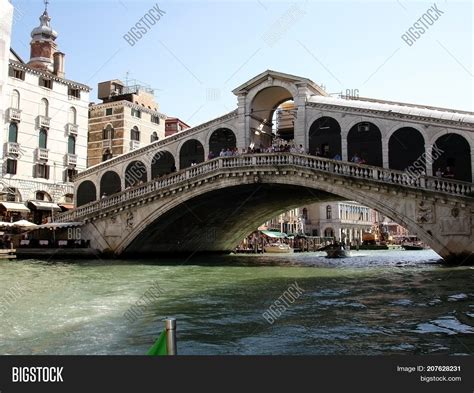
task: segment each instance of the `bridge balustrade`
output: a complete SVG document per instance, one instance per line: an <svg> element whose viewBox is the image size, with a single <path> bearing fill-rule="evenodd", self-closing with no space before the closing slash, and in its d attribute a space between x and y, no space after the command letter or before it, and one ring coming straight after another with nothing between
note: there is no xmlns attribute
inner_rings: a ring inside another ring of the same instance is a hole
<svg viewBox="0 0 474 393"><path fill-rule="evenodd" d="M103 210L137 198L154 194L158 191L174 186L200 176L227 168L262 168L270 166L292 166L320 171L355 178L372 180L377 182L394 184L447 193L458 196L472 195L473 189L473 184L459 181L427 176L412 176L406 172L348 162L344 162L313 156L289 153L270 153L225 157L219 157L164 177L124 191L78 208L73 211L56 216L56 222L68 222L77 220L95 213L99 214Z"/></svg>

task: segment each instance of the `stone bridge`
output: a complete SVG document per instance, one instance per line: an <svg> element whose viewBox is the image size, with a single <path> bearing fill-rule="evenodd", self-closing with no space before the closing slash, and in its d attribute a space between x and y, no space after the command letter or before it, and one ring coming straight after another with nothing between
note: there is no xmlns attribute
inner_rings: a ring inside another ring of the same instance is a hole
<svg viewBox="0 0 474 393"><path fill-rule="evenodd" d="M449 109L354 97L337 98L329 96L324 90L309 79L273 71L266 71L233 90L237 98L237 109L223 116L89 168L78 175L75 182L76 210L61 217L60 221L85 220L84 232L99 250L108 250L120 255L139 252L210 251L228 251L265 220L280 212L312 202L339 199L354 200L382 212L415 233L444 257L472 253L471 201L474 149L474 113ZM275 137L276 115L288 101L293 102L287 113L287 128L281 138L292 141L300 153L243 155L205 160L228 148L242 150L251 147L256 151L267 152ZM366 166L347 162L356 155L363 158ZM436 172L450 172L450 180L433 176Z"/></svg>
<svg viewBox="0 0 474 393"><path fill-rule="evenodd" d="M287 153L272 153L218 158L143 184L81 207L60 217L61 222L84 220L82 235L92 241L93 248L118 255L178 252L190 253L204 251L231 251L239 241L263 222L278 213L304 204L330 200L354 200L379 211L414 232L444 258L464 258L473 252L471 218L473 208L473 184L425 176L415 178L404 172L304 155Z"/></svg>

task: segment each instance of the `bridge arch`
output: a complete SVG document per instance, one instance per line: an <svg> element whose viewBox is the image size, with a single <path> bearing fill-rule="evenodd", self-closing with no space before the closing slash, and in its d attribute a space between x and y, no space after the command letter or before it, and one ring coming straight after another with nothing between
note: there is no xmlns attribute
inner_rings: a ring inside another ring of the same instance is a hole
<svg viewBox="0 0 474 393"><path fill-rule="evenodd" d="M417 235L442 255L447 255L445 242L416 221L410 209L406 209L399 196L377 191L369 193L359 188L345 185L330 181L322 181L316 176L285 175L281 173L276 176L270 176L257 179L252 176L245 178L238 176L225 177L218 180L203 183L189 192L178 193L165 203L156 203L141 215L146 218L137 223L131 232L127 232L115 249L118 254L141 252L164 252L173 250L173 246L182 251L192 250L197 252L202 247L209 247L202 250L209 251L232 250L239 241L250 233L259 225L280 212L310 203L325 201L348 200L358 201L388 217L392 218L398 223ZM190 217L183 208L183 204L192 205L196 219ZM244 199L246 203L242 207L236 210L235 206ZM206 222L202 221L199 217L206 217ZM227 235L220 237L215 233ZM212 234L207 233L210 227Z"/></svg>
<svg viewBox="0 0 474 393"><path fill-rule="evenodd" d="M328 116L323 116L313 121L309 129L309 134L308 138L309 142L309 154L315 155L319 150L321 156L324 156L328 158L333 158L337 155L342 156L341 127L337 120Z"/></svg>
<svg viewBox="0 0 474 393"><path fill-rule="evenodd" d="M272 142L273 115L279 106L283 103L289 101L295 101L298 96L298 92L294 85L290 83L285 83L278 80L272 80L270 85L268 81L262 84L248 95L246 112L249 123L247 131L249 135L250 144L253 144L255 148L266 147L270 146Z"/></svg>
<svg viewBox="0 0 474 393"><path fill-rule="evenodd" d="M361 121L351 127L347 136L347 143L348 159L352 160L356 155L364 160L367 165L383 167L382 140L382 134L379 128L372 122Z"/></svg>
<svg viewBox="0 0 474 393"><path fill-rule="evenodd" d="M92 181L87 180L80 183L77 189L76 198L76 206L79 207L95 201L97 200L97 190L95 185Z"/></svg>
<svg viewBox="0 0 474 393"><path fill-rule="evenodd" d="M424 155L425 151L425 139L421 132L415 128L411 127L401 127L394 131L389 137L388 145L389 169L404 170L410 167L414 167L413 170L421 174L423 170L426 174L426 159Z"/></svg>
<svg viewBox="0 0 474 393"><path fill-rule="evenodd" d="M184 142L181 146L179 150L180 164L180 169L184 169L190 167L193 163L198 164L204 162L205 158L204 154L204 146L199 140L195 139L191 139Z"/></svg>
<svg viewBox="0 0 474 393"><path fill-rule="evenodd" d="M209 152L212 152L214 157L218 157L222 149L226 150L229 149L234 149L237 145L237 141L235 133L229 128L225 127L221 127L213 131L212 132L209 138L209 143L208 141L209 148Z"/></svg>
<svg viewBox="0 0 474 393"><path fill-rule="evenodd" d="M451 132L440 136L435 141L433 147L432 154L434 157L438 157L433 163L433 175L440 169L443 172L445 177L449 166L454 179L468 182L472 182L472 159L471 146L465 137L456 133ZM440 154L434 150L440 151Z"/></svg>
<svg viewBox="0 0 474 393"><path fill-rule="evenodd" d="M114 171L107 171L101 176L100 185L100 193L101 197L104 196L110 196L119 192L122 190L121 181L120 176Z"/></svg>
<svg viewBox="0 0 474 393"><path fill-rule="evenodd" d="M156 153L153 157L151 164L151 178L154 179L159 177L176 171L176 164L174 156L169 151L165 150L161 150Z"/></svg>
<svg viewBox="0 0 474 393"><path fill-rule="evenodd" d="M144 163L138 160L134 160L128 164L125 170L124 174L125 184L125 188L133 187L141 183L146 183L148 179L147 173L147 169Z"/></svg>

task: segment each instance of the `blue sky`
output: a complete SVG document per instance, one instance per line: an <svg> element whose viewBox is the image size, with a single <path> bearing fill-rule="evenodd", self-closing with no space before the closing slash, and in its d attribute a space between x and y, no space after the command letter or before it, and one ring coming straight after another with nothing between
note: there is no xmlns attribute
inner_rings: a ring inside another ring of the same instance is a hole
<svg viewBox="0 0 474 393"><path fill-rule="evenodd" d="M97 102L97 82L116 78L124 80L128 71L130 79L136 79L155 88L161 111L171 116L177 116L194 126L236 108L236 98L230 91L264 70L271 69L306 77L325 86L328 92L334 93L357 88L361 96L474 111L473 44L473 6L471 1L458 2L438 1L437 6L444 14L410 47L401 39L401 35L419 19L434 3L417 1L301 1L293 2L260 0L232 1L100 1L50 0L49 10L53 27L59 34L58 43L60 50L66 53L66 77L92 86L91 99ZM43 0L13 0L16 9L12 46L26 60L29 56L29 35L43 9ZM132 47L122 38L156 3L166 14Z"/></svg>

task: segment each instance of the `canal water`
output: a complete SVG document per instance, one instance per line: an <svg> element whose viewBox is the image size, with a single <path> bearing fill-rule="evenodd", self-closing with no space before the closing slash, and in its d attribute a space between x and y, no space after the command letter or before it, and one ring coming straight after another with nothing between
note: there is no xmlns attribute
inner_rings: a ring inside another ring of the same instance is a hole
<svg viewBox="0 0 474 393"><path fill-rule="evenodd" d="M179 261L103 261L49 262L33 260L0 262L0 354L123 354L144 355L159 333L165 316L175 316L178 322L178 349L180 354L336 354L471 354L474 349L474 271L472 267L447 268L440 265L438 256L433 251L354 251L355 257L349 259L329 260L319 253L268 256L252 255L243 256L197 257ZM262 315L295 281L304 292L272 325L267 322ZM138 299L143 305L132 319L123 316ZM154 296L145 299L141 296L147 291Z"/></svg>

